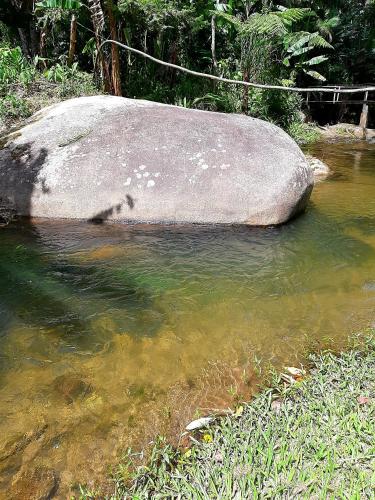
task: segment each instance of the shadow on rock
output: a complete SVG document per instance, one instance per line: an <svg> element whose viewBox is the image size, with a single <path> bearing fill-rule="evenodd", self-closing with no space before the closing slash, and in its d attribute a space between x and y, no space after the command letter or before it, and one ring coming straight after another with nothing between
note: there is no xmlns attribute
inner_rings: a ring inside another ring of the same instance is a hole
<svg viewBox="0 0 375 500"><path fill-rule="evenodd" d="M46 148L41 148L36 154L33 150L32 143L18 145L12 142L8 142L6 147L0 148L0 213L2 221L5 222L10 219L15 215L31 216L31 198L36 184L40 183L42 193L49 194L50 190L46 185L45 180L40 178L39 174L47 158L48 153Z"/></svg>

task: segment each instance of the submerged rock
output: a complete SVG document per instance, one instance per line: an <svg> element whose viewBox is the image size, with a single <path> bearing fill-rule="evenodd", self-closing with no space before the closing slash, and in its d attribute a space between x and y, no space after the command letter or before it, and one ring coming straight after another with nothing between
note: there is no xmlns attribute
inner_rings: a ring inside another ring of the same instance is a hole
<svg viewBox="0 0 375 500"><path fill-rule="evenodd" d="M328 166L323 162L317 158L313 156L309 155L306 155L306 158L309 165L313 172L314 177L317 182L326 178L330 175L331 172Z"/></svg>
<svg viewBox="0 0 375 500"><path fill-rule="evenodd" d="M47 467L40 466L33 469L27 469L23 472L16 474L13 480L11 491L11 498L40 500L47 500L53 497L58 487L58 477L55 471Z"/></svg>
<svg viewBox="0 0 375 500"><path fill-rule="evenodd" d="M54 388L58 394L60 394L69 405L74 401L79 398L84 398L92 393L92 388L90 384L89 384L81 378L74 374L66 374L57 377L53 383Z"/></svg>
<svg viewBox="0 0 375 500"><path fill-rule="evenodd" d="M254 225L266 225L283 223L304 209L309 198L313 184L313 176L300 149L290 137L275 125L243 115L214 113L110 96L95 96L69 100L47 108L34 115L30 124L2 141L3 146L0 152L0 197L10 203L19 215L58 218L81 218L100 223L105 219L142 222L236 223Z"/></svg>

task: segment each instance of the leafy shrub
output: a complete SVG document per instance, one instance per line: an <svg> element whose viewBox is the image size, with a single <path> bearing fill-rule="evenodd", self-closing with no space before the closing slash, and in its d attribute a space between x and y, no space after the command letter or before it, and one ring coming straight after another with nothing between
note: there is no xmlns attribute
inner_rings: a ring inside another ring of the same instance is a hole
<svg viewBox="0 0 375 500"><path fill-rule="evenodd" d="M310 144L317 141L321 134L318 128L315 124L311 123L304 123L300 121L294 121L288 126L287 131L296 142L301 145L305 145Z"/></svg>
<svg viewBox="0 0 375 500"><path fill-rule="evenodd" d="M26 118L30 116L31 112L30 107L26 99L20 97L15 94L10 94L0 99L0 120L6 121L17 118Z"/></svg>
<svg viewBox="0 0 375 500"><path fill-rule="evenodd" d="M256 117L275 123L285 129L287 129L290 123L298 121L299 117L299 113L301 108L302 100L299 94L277 90L273 90L251 89L249 92L249 115Z"/></svg>
<svg viewBox="0 0 375 500"><path fill-rule="evenodd" d="M36 68L26 60L21 51L20 47L13 48L4 47L0 47L0 84L9 84L17 82L24 84L28 84L35 79L36 73Z"/></svg>
<svg viewBox="0 0 375 500"><path fill-rule="evenodd" d="M70 66L69 66L63 62L62 63L58 63L54 65L50 68L45 71L44 75L47 80L52 82L59 83L65 82L69 79L73 78L77 75L78 71L78 64L77 62Z"/></svg>

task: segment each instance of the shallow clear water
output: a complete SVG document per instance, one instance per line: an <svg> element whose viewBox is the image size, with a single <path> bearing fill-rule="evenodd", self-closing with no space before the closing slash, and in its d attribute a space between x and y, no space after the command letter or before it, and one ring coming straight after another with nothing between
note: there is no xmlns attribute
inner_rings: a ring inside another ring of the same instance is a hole
<svg viewBox="0 0 375 500"><path fill-rule="evenodd" d="M315 146L313 153L332 167L333 175L315 187L307 213L284 226L276 228L246 228L190 226L152 226L94 225L81 222L19 222L0 230L0 490L5 499L13 489L12 482L24 472L42 466L54 469L59 477L59 494L63 495L78 481L92 481L106 474L108 463L113 463L127 445L140 442L155 432L171 432L180 430L197 403L220 406L228 402L227 394L251 388L254 369L253 353L276 364L296 361L306 347L315 341L343 341L350 332L371 324L375 319L375 146L356 144Z"/></svg>

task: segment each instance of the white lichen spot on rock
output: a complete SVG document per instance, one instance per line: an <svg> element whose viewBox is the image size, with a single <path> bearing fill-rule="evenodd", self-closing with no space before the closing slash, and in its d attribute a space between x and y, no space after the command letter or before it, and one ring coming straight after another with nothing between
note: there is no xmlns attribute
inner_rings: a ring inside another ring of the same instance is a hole
<svg viewBox="0 0 375 500"><path fill-rule="evenodd" d="M137 179L138 179L142 178L142 174L138 173L136 175Z"/></svg>
<svg viewBox="0 0 375 500"><path fill-rule="evenodd" d="M208 165L207 164L203 164L202 163L201 168L205 170L208 169Z"/></svg>
<svg viewBox="0 0 375 500"><path fill-rule="evenodd" d="M128 179L122 184L125 186L129 186L131 183L131 177L126 178Z"/></svg>
<svg viewBox="0 0 375 500"><path fill-rule="evenodd" d="M146 165L140 165L139 168L140 170L144 170L146 167Z"/></svg>
<svg viewBox="0 0 375 500"><path fill-rule="evenodd" d="M149 172L144 172L143 175L143 177L148 177L149 176Z"/></svg>
<svg viewBox="0 0 375 500"><path fill-rule="evenodd" d="M154 177L156 177L156 178L160 176L160 172L156 172L155 174L154 172Z"/></svg>
<svg viewBox="0 0 375 500"><path fill-rule="evenodd" d="M153 180L149 180L147 183L147 187L153 187L155 185L155 181Z"/></svg>

